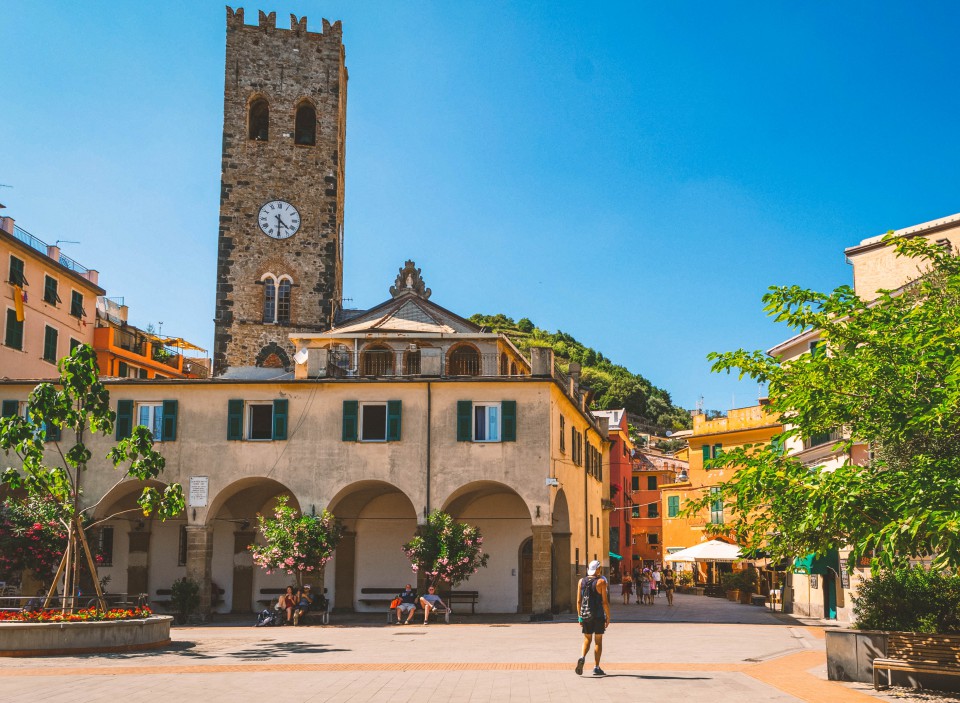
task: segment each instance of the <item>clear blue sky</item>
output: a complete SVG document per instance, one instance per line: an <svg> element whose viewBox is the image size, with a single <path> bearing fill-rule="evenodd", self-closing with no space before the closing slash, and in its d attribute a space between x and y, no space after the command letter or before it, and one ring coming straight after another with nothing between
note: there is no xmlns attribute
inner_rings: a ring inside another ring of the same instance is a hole
<svg viewBox="0 0 960 703"><path fill-rule="evenodd" d="M404 259L415 258L438 303L464 315L500 312L570 333L669 391L676 403L691 408L702 394L709 409L752 404L757 387L710 373L704 356L711 350L768 347L790 334L763 318L760 297L768 285L788 283L828 290L851 280L842 250L863 238L960 211L960 93L955 89L960 5L947 2L640 2L605 8L594 3L468 2L426 3L271 0L269 5L244 5L250 22L258 10L306 14L313 30L323 17L342 20L350 76L347 139L345 294L356 308L381 302ZM7 2L1 5L0 184L0 199L22 227L48 242L65 238L64 252L100 273L109 295L124 297L138 326L163 321L163 330L212 347L226 13L221 2Z"/></svg>

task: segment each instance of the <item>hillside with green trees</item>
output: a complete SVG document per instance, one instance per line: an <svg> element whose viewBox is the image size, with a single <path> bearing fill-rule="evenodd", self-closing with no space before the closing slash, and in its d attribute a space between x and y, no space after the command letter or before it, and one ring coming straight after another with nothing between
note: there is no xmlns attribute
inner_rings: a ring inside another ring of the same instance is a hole
<svg viewBox="0 0 960 703"><path fill-rule="evenodd" d="M625 408L630 416L630 422L638 425L641 431L656 432L689 428L691 421L688 411L673 404L668 392L655 386L643 376L633 373L623 366L612 362L601 353L580 343L572 336L559 330L555 333L538 328L527 317L516 321L502 314L492 315L475 314L468 319L492 332L503 333L522 351L529 356L529 347L549 347L553 349L556 362L562 371L567 371L570 361L582 364L581 384L593 392L591 407L595 409L608 409Z"/></svg>

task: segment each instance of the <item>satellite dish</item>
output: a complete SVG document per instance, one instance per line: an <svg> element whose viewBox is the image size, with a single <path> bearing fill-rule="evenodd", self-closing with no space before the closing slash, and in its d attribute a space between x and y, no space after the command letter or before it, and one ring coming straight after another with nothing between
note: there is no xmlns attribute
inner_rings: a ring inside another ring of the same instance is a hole
<svg viewBox="0 0 960 703"><path fill-rule="evenodd" d="M673 433L671 432L673 431L666 431L665 434L666 437L671 437Z"/></svg>

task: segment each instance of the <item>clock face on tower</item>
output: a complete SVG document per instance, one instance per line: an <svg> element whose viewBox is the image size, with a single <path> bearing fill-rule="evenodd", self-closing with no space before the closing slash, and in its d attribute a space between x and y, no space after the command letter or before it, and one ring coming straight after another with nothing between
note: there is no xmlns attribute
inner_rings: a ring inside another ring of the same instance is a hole
<svg viewBox="0 0 960 703"><path fill-rule="evenodd" d="M300 227L300 212L291 204L282 200L273 200L264 204L259 211L258 222L261 231L268 236L275 239L286 239L296 234Z"/></svg>

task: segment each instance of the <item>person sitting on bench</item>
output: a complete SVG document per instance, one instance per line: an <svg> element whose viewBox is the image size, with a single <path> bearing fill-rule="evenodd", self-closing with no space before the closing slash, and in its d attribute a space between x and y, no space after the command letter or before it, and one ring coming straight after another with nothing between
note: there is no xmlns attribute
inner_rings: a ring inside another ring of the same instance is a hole
<svg viewBox="0 0 960 703"><path fill-rule="evenodd" d="M396 612L397 620L398 624L409 624L414 616L418 599L416 593L412 588L411 584L407 584L404 591L400 592L398 595L400 602L397 607ZM402 618L404 612L408 613L406 619Z"/></svg>
<svg viewBox="0 0 960 703"><path fill-rule="evenodd" d="M305 584L299 594L299 601L293 617L293 623L296 627L303 620L309 611L313 603L312 588L310 584Z"/></svg>
<svg viewBox="0 0 960 703"><path fill-rule="evenodd" d="M428 593L420 598L420 602L424 609L424 625L429 624L429 617L431 612L439 606L445 608L447 611L452 612L448 605L444 603L440 597L436 595L434 586L428 587Z"/></svg>

